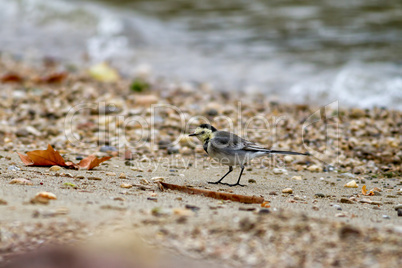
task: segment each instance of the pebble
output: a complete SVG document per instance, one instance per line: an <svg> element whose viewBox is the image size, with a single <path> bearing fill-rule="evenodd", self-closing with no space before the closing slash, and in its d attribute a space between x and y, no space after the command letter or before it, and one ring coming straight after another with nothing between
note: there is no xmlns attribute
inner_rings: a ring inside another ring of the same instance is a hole
<svg viewBox="0 0 402 268"><path fill-rule="evenodd" d="M270 194L268 195L278 195L278 193L274 191L272 191L268 193Z"/></svg>
<svg viewBox="0 0 402 268"><path fill-rule="evenodd" d="M30 202L33 204L48 204L49 202L49 200L53 200L57 199L56 195L52 193L48 192L40 192L36 194L34 198L32 198Z"/></svg>
<svg viewBox="0 0 402 268"><path fill-rule="evenodd" d="M57 165L55 165L51 167L50 166L49 171L57 171L61 170L61 167Z"/></svg>
<svg viewBox="0 0 402 268"><path fill-rule="evenodd" d="M402 209L398 209L397 212L398 217L402 217Z"/></svg>
<svg viewBox="0 0 402 268"><path fill-rule="evenodd" d="M198 207L194 205L191 205L187 204L186 203L185 208L194 211L192 212L196 212L200 210L200 207Z"/></svg>
<svg viewBox="0 0 402 268"><path fill-rule="evenodd" d="M352 178L353 178L357 177L353 174L351 173L344 173L340 175L343 177Z"/></svg>
<svg viewBox="0 0 402 268"><path fill-rule="evenodd" d="M274 168L273 171L274 174L278 175L279 174L283 174L287 172L287 170L286 169Z"/></svg>
<svg viewBox="0 0 402 268"><path fill-rule="evenodd" d="M317 206L312 206L312 209L316 211L320 210L319 209L319 207Z"/></svg>
<svg viewBox="0 0 402 268"><path fill-rule="evenodd" d="M298 181L302 180L302 177L301 176L295 176L291 177L291 180L300 180Z"/></svg>
<svg viewBox="0 0 402 268"><path fill-rule="evenodd" d="M162 150L163 149L167 149L171 143L171 141L167 140L160 140L158 143L158 149Z"/></svg>
<svg viewBox="0 0 402 268"><path fill-rule="evenodd" d="M339 213L335 214L335 217L346 217L346 214L342 213Z"/></svg>
<svg viewBox="0 0 402 268"><path fill-rule="evenodd" d="M402 204L399 204L393 207L395 208L393 209L397 210L402 209Z"/></svg>
<svg viewBox="0 0 402 268"><path fill-rule="evenodd" d="M355 180L353 180L349 182L344 185L344 187L351 188L358 188L358 186Z"/></svg>
<svg viewBox="0 0 402 268"><path fill-rule="evenodd" d="M290 188L286 188L282 190L282 193L291 194L293 193L293 190Z"/></svg>
<svg viewBox="0 0 402 268"><path fill-rule="evenodd" d="M0 199L0 205L6 205L9 203L3 199Z"/></svg>
<svg viewBox="0 0 402 268"><path fill-rule="evenodd" d="M341 198L340 201L340 203L353 204L355 204L355 202L347 198Z"/></svg>
<svg viewBox="0 0 402 268"><path fill-rule="evenodd" d="M382 215L382 218L385 219L391 219L390 216L386 215Z"/></svg>
<svg viewBox="0 0 402 268"><path fill-rule="evenodd" d="M288 155L287 154L284 158L285 162L288 163L292 162L294 159L292 156Z"/></svg>
<svg viewBox="0 0 402 268"><path fill-rule="evenodd" d="M103 146L100 148L100 152L114 152L118 151L116 147L112 146L105 146L107 145Z"/></svg>
<svg viewBox="0 0 402 268"><path fill-rule="evenodd" d="M119 176L120 179L126 179L127 177L125 173L121 173Z"/></svg>
<svg viewBox="0 0 402 268"><path fill-rule="evenodd" d="M257 209L254 207L239 207L239 211L254 211Z"/></svg>
<svg viewBox="0 0 402 268"><path fill-rule="evenodd" d="M77 156L75 159L79 161L83 160L85 158L82 156Z"/></svg>
<svg viewBox="0 0 402 268"><path fill-rule="evenodd" d="M338 210L342 210L342 207L339 205L335 204L332 206Z"/></svg>
<svg viewBox="0 0 402 268"><path fill-rule="evenodd" d="M256 183L256 180L252 179L249 179L248 182L251 183Z"/></svg>
<svg viewBox="0 0 402 268"><path fill-rule="evenodd" d="M28 180L29 179L19 178L14 178L16 179L12 179L9 183L9 184L13 184L28 185L33 185L32 181Z"/></svg>
<svg viewBox="0 0 402 268"><path fill-rule="evenodd" d="M88 177L88 180L102 180L102 178L96 177Z"/></svg>
<svg viewBox="0 0 402 268"><path fill-rule="evenodd" d="M119 186L122 188L131 188L134 186L132 184L124 183L123 183Z"/></svg>
<svg viewBox="0 0 402 268"><path fill-rule="evenodd" d="M20 171L20 168L16 166L12 165L10 167L9 165L7 169L13 171Z"/></svg>
<svg viewBox="0 0 402 268"><path fill-rule="evenodd" d="M324 198L325 196L325 194L321 193L317 193L316 192L315 197Z"/></svg>
<svg viewBox="0 0 402 268"><path fill-rule="evenodd" d="M270 212L270 210L266 208L263 208L259 210L258 213L259 214L269 214Z"/></svg>
<svg viewBox="0 0 402 268"><path fill-rule="evenodd" d="M322 172L323 169L321 169L323 168L317 165L313 165L309 167L306 169L312 172Z"/></svg>
<svg viewBox="0 0 402 268"><path fill-rule="evenodd" d="M116 173L112 172L106 172L105 174L108 176L116 176Z"/></svg>
<svg viewBox="0 0 402 268"><path fill-rule="evenodd" d="M175 154L179 153L180 149L180 146L176 145L175 146L169 147L167 149L168 154Z"/></svg>
<svg viewBox="0 0 402 268"><path fill-rule="evenodd" d="M164 181L164 177L154 177L150 179L152 182L163 182Z"/></svg>

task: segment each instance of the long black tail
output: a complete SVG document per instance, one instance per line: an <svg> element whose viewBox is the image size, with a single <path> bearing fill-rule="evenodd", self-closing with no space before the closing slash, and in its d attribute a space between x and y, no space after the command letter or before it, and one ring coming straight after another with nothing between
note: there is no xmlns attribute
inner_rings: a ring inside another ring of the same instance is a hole
<svg viewBox="0 0 402 268"><path fill-rule="evenodd" d="M306 153L302 153L289 151L284 151L274 150L270 150L270 153L274 154L278 154L293 155L307 155L307 156L311 154L307 152Z"/></svg>

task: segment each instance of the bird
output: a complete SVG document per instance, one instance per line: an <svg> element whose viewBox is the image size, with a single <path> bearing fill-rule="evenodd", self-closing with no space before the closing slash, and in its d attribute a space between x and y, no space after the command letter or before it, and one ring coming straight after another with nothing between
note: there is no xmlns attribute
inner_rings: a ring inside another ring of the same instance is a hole
<svg viewBox="0 0 402 268"><path fill-rule="evenodd" d="M222 164L229 166L229 171L217 181L207 183L214 184L223 184L231 187L236 186L246 186L241 184L240 183L242 174L247 163L253 158L265 156L272 154L299 155L311 155L307 152L303 153L288 151L271 150L263 147L255 143L242 138L233 133L225 131L218 131L216 128L209 124L202 124L195 129L194 133L188 135L198 138L203 143L203 147L205 151L212 159L216 160ZM224 183L222 181L227 175L233 171L233 166L240 166L241 168L240 174L236 183L232 184Z"/></svg>

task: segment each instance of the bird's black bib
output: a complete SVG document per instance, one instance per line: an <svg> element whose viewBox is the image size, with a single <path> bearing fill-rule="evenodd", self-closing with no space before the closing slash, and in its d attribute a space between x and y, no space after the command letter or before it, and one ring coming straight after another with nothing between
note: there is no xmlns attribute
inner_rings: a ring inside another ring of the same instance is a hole
<svg viewBox="0 0 402 268"><path fill-rule="evenodd" d="M210 139L208 139L210 138L206 139L203 145L203 148L206 152L208 155L208 146Z"/></svg>

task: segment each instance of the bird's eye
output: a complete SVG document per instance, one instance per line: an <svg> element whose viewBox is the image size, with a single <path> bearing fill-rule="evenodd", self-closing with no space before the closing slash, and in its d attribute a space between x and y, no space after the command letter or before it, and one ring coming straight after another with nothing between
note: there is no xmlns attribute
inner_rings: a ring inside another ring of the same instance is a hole
<svg viewBox="0 0 402 268"><path fill-rule="evenodd" d="M202 131L201 134L205 134L205 131Z"/></svg>

